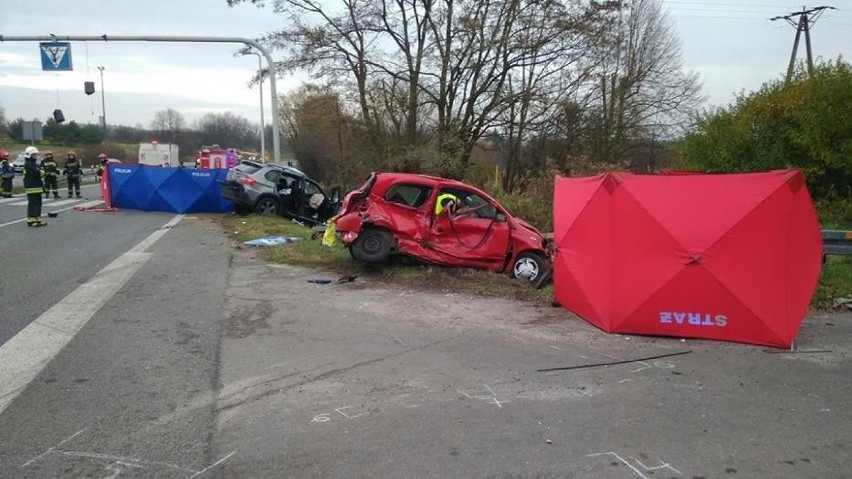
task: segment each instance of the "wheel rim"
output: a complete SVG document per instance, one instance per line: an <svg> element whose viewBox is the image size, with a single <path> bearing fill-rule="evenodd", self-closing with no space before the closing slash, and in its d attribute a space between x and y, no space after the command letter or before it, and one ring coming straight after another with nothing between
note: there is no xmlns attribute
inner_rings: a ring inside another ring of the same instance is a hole
<svg viewBox="0 0 852 479"><path fill-rule="evenodd" d="M274 214L276 211L276 207L273 201L269 200L263 200L265 201L261 202L260 207L261 213L266 214Z"/></svg>
<svg viewBox="0 0 852 479"><path fill-rule="evenodd" d="M362 250L366 253L371 256L376 255L380 253L382 249L382 240L378 236L374 234L370 234L363 240L362 245Z"/></svg>
<svg viewBox="0 0 852 479"><path fill-rule="evenodd" d="M537 262L530 258L520 258L515 264L513 270L515 277L532 281L532 280L536 279L539 274L539 266Z"/></svg>

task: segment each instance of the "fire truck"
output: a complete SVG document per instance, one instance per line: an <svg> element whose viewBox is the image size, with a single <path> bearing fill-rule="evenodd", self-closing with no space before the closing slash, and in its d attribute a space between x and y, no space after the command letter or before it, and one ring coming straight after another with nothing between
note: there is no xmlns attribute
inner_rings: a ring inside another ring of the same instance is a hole
<svg viewBox="0 0 852 479"><path fill-rule="evenodd" d="M197 168L208 169L229 169L235 166L239 160L239 156L235 149L227 149L214 144L209 146L203 146L199 149L196 164Z"/></svg>

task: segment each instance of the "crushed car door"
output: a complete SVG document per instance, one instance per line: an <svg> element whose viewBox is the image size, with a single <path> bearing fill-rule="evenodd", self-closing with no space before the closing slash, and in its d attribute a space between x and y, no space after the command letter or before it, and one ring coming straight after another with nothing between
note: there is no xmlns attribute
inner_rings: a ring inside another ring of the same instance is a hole
<svg viewBox="0 0 852 479"><path fill-rule="evenodd" d="M495 205L476 193L458 188L446 188L439 191L436 200L441 201L453 196L457 198L454 205L433 208L434 212L428 240L431 249L442 256L441 260L449 264L465 266L499 266L504 260L509 248L510 232L506 217Z"/></svg>
<svg viewBox="0 0 852 479"><path fill-rule="evenodd" d="M403 253L418 255L421 241L427 237L431 219L431 214L428 201L432 193L432 188L427 185L412 183L398 183L391 186L383 197L384 202L382 206L385 210L384 215L390 230L394 233L400 249Z"/></svg>

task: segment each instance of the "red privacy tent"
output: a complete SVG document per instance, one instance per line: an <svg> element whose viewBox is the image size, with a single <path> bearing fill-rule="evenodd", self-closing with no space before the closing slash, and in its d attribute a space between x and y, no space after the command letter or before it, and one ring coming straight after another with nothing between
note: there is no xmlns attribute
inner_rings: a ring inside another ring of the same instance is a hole
<svg viewBox="0 0 852 479"><path fill-rule="evenodd" d="M821 268L821 233L802 173L794 169L759 173L715 175L637 175L625 173L609 173L594 177L576 178L556 177L554 196L554 296L559 303L606 332L630 333L725 340L780 347L790 347L806 312Z"/></svg>

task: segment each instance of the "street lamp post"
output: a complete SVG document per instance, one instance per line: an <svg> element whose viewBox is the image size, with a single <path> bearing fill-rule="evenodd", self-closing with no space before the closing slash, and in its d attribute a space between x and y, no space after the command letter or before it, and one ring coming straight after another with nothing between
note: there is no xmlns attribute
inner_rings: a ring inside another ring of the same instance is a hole
<svg viewBox="0 0 852 479"><path fill-rule="evenodd" d="M96 67L100 72L101 93L102 99L102 124L104 132L104 136L106 139L107 129L106 125L105 108L105 97L104 92L103 73L106 67L100 66Z"/></svg>
<svg viewBox="0 0 852 479"><path fill-rule="evenodd" d="M263 97L263 85L262 62L261 53L251 50L247 50L240 53L243 55L247 55L252 54L258 56L258 80L260 92L260 130L261 152L261 159L265 162L265 131L264 120Z"/></svg>

